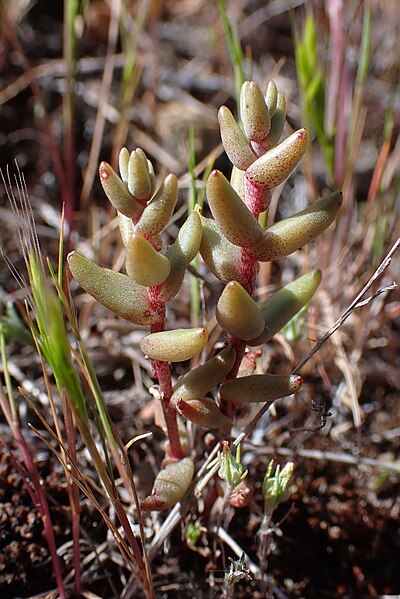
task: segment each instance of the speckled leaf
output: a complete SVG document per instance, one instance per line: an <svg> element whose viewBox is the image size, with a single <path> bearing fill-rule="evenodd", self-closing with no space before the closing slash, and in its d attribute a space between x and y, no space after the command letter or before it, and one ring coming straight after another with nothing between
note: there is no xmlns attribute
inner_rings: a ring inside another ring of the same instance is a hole
<svg viewBox="0 0 400 599"><path fill-rule="evenodd" d="M155 510L160 511L171 507L181 500L190 486L194 472L194 466L191 458L185 458L179 461L171 463L164 467L158 474L154 482L152 492L141 504L141 509L145 511Z"/></svg>
<svg viewBox="0 0 400 599"><path fill-rule="evenodd" d="M319 200L306 209L288 218L274 224L265 231L264 236L264 240L255 251L251 250L255 258L260 261L268 261L278 259L287 256L304 245L312 241L331 225L335 219L342 204L342 196L341 192L335 192Z"/></svg>
<svg viewBox="0 0 400 599"><path fill-rule="evenodd" d="M146 286L155 286L164 282L170 273L171 265L167 258L155 250L151 243L140 235L133 235L130 239L126 251L126 268L128 276L139 284Z"/></svg>
<svg viewBox="0 0 400 599"><path fill-rule="evenodd" d="M154 191L154 186L155 180L152 166L147 159L145 153L139 148L131 153L128 164L128 188L130 192L141 204L145 205L152 195Z"/></svg>
<svg viewBox="0 0 400 599"><path fill-rule="evenodd" d="M270 116L262 93L258 85L253 81L245 81L241 88L240 101L240 113L246 135L249 140L256 142L260 142L266 138L270 130Z"/></svg>
<svg viewBox="0 0 400 599"><path fill-rule="evenodd" d="M197 212L192 212L182 226L174 243L168 249L165 254L171 264L171 273L163 284L158 298L163 301L170 301L180 290L187 267L197 254L200 247L202 236L202 227L200 217Z"/></svg>
<svg viewBox="0 0 400 599"><path fill-rule="evenodd" d="M272 402L279 398L288 396L293 394L300 389L302 382L302 378L297 375L275 375L264 374L260 375L253 375L230 380L220 386L220 395L223 400L237 404L248 403L257 403Z"/></svg>
<svg viewBox="0 0 400 599"><path fill-rule="evenodd" d="M241 252L240 248L228 241L219 228L215 221L201 216L201 220L203 228L203 232L200 250L200 254L210 270L215 276L224 283L228 283L231 280L237 280L243 284L240 268Z"/></svg>
<svg viewBox="0 0 400 599"><path fill-rule="evenodd" d="M264 231L256 219L235 191L221 172L217 170L213 170L208 179L206 189L208 201L212 214L220 229L227 239L235 245L244 247L248 249L263 243L263 237Z"/></svg>
<svg viewBox="0 0 400 599"><path fill-rule="evenodd" d="M250 180L254 185L263 189L270 189L276 187L285 180L297 165L303 156L307 148L308 142L308 134L306 129L299 129L280 144L256 160L246 171L246 178Z"/></svg>
<svg viewBox="0 0 400 599"><path fill-rule="evenodd" d="M158 234L168 225L176 205L178 194L178 183L175 174L168 175L150 203L146 206L136 227L136 232L141 234L152 235Z"/></svg>
<svg viewBox="0 0 400 599"><path fill-rule="evenodd" d="M178 329L153 333L142 338L140 346L144 354L154 360L170 362L179 362L189 360L202 351L208 339L207 329L203 328L194 328L190 329Z"/></svg>
<svg viewBox="0 0 400 599"><path fill-rule="evenodd" d="M136 220L139 218L143 210L143 206L136 201L129 191L126 183L123 182L108 163L103 161L100 165L99 172L100 180L104 191L112 205L120 212L126 216Z"/></svg>
<svg viewBox="0 0 400 599"><path fill-rule="evenodd" d="M277 105L278 93L276 85L273 81L269 81L266 91L265 96L265 102L268 109L269 114L270 118L274 115Z"/></svg>
<svg viewBox="0 0 400 599"><path fill-rule="evenodd" d="M269 340L287 324L312 298L321 280L321 270L314 270L293 281L280 289L266 300L259 305L264 321L264 331L256 338L248 342L248 345L253 346L261 345Z"/></svg>
<svg viewBox="0 0 400 599"><path fill-rule="evenodd" d="M261 334L264 328L264 320L257 304L240 284L236 281L232 281L227 284L218 301L216 309L216 314L217 320L221 327L228 333L240 339L246 340L250 340Z"/></svg>
<svg viewBox="0 0 400 599"><path fill-rule="evenodd" d="M174 388L173 394L171 398L171 403L175 404L178 399L188 400L203 397L225 378L233 366L236 354L235 350L231 347L226 347L218 354L206 362L206 363L191 370L180 378Z"/></svg>
<svg viewBox="0 0 400 599"><path fill-rule="evenodd" d="M266 139L259 144L255 143L252 143L252 147L257 156L261 156L275 146L279 141L282 135L286 117L286 100L284 94L278 91L276 108L274 114L271 119L271 126L270 131Z"/></svg>
<svg viewBox="0 0 400 599"><path fill-rule="evenodd" d="M232 163L238 168L245 171L254 161L256 157L251 148L248 141L230 111L226 106L222 106L219 110L218 115L218 119L220 127L222 142L227 155Z"/></svg>
<svg viewBox="0 0 400 599"><path fill-rule="evenodd" d="M151 307L146 288L139 285L133 281L127 276L99 266L73 251L67 258L70 269L74 277L83 288L98 301L116 314L138 325L151 325L158 321L158 316Z"/></svg>
<svg viewBox="0 0 400 599"><path fill-rule="evenodd" d="M179 413L187 419L203 427L210 429L227 429L231 427L232 421L220 411L214 400L209 398L182 400L184 399L179 398L176 404L176 408Z"/></svg>

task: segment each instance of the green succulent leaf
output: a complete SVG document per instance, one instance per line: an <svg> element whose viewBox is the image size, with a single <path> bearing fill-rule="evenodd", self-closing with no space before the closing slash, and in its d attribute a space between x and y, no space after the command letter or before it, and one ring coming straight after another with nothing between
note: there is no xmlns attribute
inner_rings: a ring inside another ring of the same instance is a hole
<svg viewBox="0 0 400 599"><path fill-rule="evenodd" d="M265 96L265 102L268 109L269 115L271 119L273 117L277 107L278 93L276 85L273 81L269 81L266 91Z"/></svg>
<svg viewBox="0 0 400 599"><path fill-rule="evenodd" d="M212 429L228 429L232 424L231 420L221 412L213 399L207 398L198 399L194 398L186 400L179 398L176 403L176 408L178 412L188 420L200 426Z"/></svg>
<svg viewBox="0 0 400 599"><path fill-rule="evenodd" d="M208 339L207 329L198 327L190 329L178 329L153 333L141 338L140 346L144 354L153 360L169 362L179 362L189 360L202 351Z"/></svg>
<svg viewBox="0 0 400 599"><path fill-rule="evenodd" d="M203 231L202 239L200 247L200 253L204 261L214 276L225 284L232 280L236 280L245 285L240 269L241 252L240 248L229 241L225 237L215 221L201 216Z"/></svg>
<svg viewBox="0 0 400 599"><path fill-rule="evenodd" d="M252 146L257 156L261 156L277 145L282 135L286 117L286 100L284 94L281 92L277 92L277 101L275 110L273 115L271 118L271 124L270 131L266 139L258 144L254 142Z"/></svg>
<svg viewBox="0 0 400 599"><path fill-rule="evenodd" d="M270 121L270 115L262 93L258 85L253 81L247 81L242 85L240 99L240 113L246 135L249 140L256 142L261 142L266 138L269 133L271 124Z"/></svg>
<svg viewBox="0 0 400 599"><path fill-rule="evenodd" d="M179 379L175 386L171 399L171 403L175 404L178 399L188 400L203 397L222 381L232 368L235 360L236 352L232 347L226 347L218 354L202 365L191 370Z"/></svg>
<svg viewBox="0 0 400 599"><path fill-rule="evenodd" d="M165 302L171 300L180 290L187 267L197 254L200 247L202 236L202 227L200 217L198 213L193 211L182 226L174 243L167 250L165 255L171 264L171 269L170 274L163 284L159 295L159 299Z"/></svg>
<svg viewBox="0 0 400 599"><path fill-rule="evenodd" d="M116 314L138 325L149 325L154 324L158 321L159 317L152 307L145 288L131 280L128 276L99 266L73 251L67 258L70 269L74 277L83 288L99 302Z"/></svg>
<svg viewBox="0 0 400 599"><path fill-rule="evenodd" d="M160 511L171 507L181 500L190 486L194 473L194 466L191 458L186 458L169 464L160 471L155 479L151 495L144 500L141 505L141 509L145 511Z"/></svg>
<svg viewBox="0 0 400 599"><path fill-rule="evenodd" d="M311 300L321 281L321 270L314 270L293 281L279 290L259 305L264 321L264 330L259 336L247 343L251 346L256 346L267 342L278 332Z"/></svg>
<svg viewBox="0 0 400 599"><path fill-rule="evenodd" d="M153 168L142 149L139 148L131 153L128 164L128 189L138 202L144 205L151 197L154 191L155 178Z"/></svg>
<svg viewBox="0 0 400 599"><path fill-rule="evenodd" d="M222 384L220 388L221 399L237 404L248 403L261 403L268 402L272 404L276 399L288 396L293 394L300 389L302 382L302 378L297 375L278 375L262 374L260 375L252 375L230 380Z"/></svg>
<svg viewBox="0 0 400 599"><path fill-rule="evenodd" d="M109 164L103 161L100 165L99 172L100 180L104 191L114 208L126 216L137 221L143 211L143 206L139 203L136 200L129 191L126 183L121 180Z"/></svg>
<svg viewBox="0 0 400 599"><path fill-rule="evenodd" d="M252 297L248 293L237 281L230 281L225 287L218 301L216 309L216 317L219 324L227 333L244 340L250 340L259 335L264 329L264 320L259 307Z"/></svg>
<svg viewBox="0 0 400 599"><path fill-rule="evenodd" d="M230 111L226 106L222 106L219 110L218 115L218 119L221 133L221 137L224 148L231 162L238 168L245 171L254 161L256 157L251 148L248 141Z"/></svg>
<svg viewBox="0 0 400 599"><path fill-rule="evenodd" d="M165 179L163 183L149 204L145 208L139 221L136 226L136 232L142 235L154 235L160 233L169 223L177 202L178 192L178 183L175 175L169 174Z"/></svg>
<svg viewBox="0 0 400 599"><path fill-rule="evenodd" d="M128 276L138 284L146 286L155 286L164 282L170 273L171 267L170 260L155 250L151 243L140 235L133 235L129 241L126 250L126 268Z"/></svg>
<svg viewBox="0 0 400 599"><path fill-rule="evenodd" d="M288 218L274 224L265 231L263 241L257 248L253 247L249 250L258 261L266 261L275 260L289 255L306 244L314 240L326 229L330 226L335 219L342 204L342 192L335 192L319 200L304 210Z"/></svg>
<svg viewBox="0 0 400 599"><path fill-rule="evenodd" d="M280 144L256 160L246 171L246 177L256 186L262 189L270 189L276 187L285 180L297 165L303 156L308 146L308 134L306 129L299 129Z"/></svg>

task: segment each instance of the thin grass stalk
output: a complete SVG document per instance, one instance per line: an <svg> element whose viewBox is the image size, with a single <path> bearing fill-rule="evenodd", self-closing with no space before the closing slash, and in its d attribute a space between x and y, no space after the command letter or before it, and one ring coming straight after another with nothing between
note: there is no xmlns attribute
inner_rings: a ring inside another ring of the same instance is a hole
<svg viewBox="0 0 400 599"><path fill-rule="evenodd" d="M0 407L11 431L32 485L28 482L26 474L24 473L17 460L13 460L14 467L18 470L35 506L39 511L42 519L44 534L48 545L53 567L54 574L60 599L65 599L66 595L62 576L60 560L57 554L57 548L52 523L51 516L47 500L41 484L39 475L36 468L31 452L20 428L19 422L13 419L8 401L1 387L0 388Z"/></svg>
<svg viewBox="0 0 400 599"><path fill-rule="evenodd" d="M188 214L190 214L195 208L197 197L196 183L195 168L196 164L195 151L195 141L194 128L190 127L188 134L188 169L190 177L188 199ZM190 318L192 327L198 327L200 322L200 311L201 307L200 294L200 286L199 281L195 276L190 276ZM199 264L199 260L197 256L191 264L196 270Z"/></svg>
<svg viewBox="0 0 400 599"><path fill-rule="evenodd" d="M220 12L223 23L226 41L228 45L229 53L233 69L234 77L235 96L237 109L239 114L240 100L240 94L241 88L246 78L245 74L243 54L241 46L240 38L236 29L232 25L229 20L224 2L223 0L216 0L218 8Z"/></svg>

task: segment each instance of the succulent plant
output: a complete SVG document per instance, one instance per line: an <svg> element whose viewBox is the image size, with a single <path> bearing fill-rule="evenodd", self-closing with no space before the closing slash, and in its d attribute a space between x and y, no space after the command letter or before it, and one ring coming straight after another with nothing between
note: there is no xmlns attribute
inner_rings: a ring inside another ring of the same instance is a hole
<svg viewBox="0 0 400 599"><path fill-rule="evenodd" d="M249 402L271 403L278 398L293 394L303 384L300 375L244 374L240 368L247 346L260 346L272 338L290 319L310 301L320 282L321 271L312 271L282 288L264 302L258 303L254 300L259 262L283 258L317 237L334 221L341 204L341 194L336 192L317 201L308 208L265 229L259 222L259 215L268 210L272 189L283 182L297 165L306 151L309 133L301 128L279 143L285 122L286 100L271 81L265 95L254 81L246 81L242 86L240 107L241 127L227 107L220 107L218 117L223 145L233 166L230 182L219 170L213 170L207 179L206 190L212 218L203 217L200 209L195 209L181 226L174 242L165 249L161 233L169 223L177 202L178 184L174 174L168 175L156 191L153 167L141 149L130 152L125 148L121 150L119 161L120 177L106 161L101 163L99 173L104 192L117 211L122 240L126 250L126 275L99 266L75 252L67 256L72 275L88 293L116 314L138 325L150 326L150 333L141 340L141 349L152 362L154 376L158 382L168 439L167 459L171 462L157 476L151 496L143 504L144 509L165 509L180 499L187 489L193 476L193 462L186 454L181 441L177 419L181 416L203 427L228 431L235 413L242 404ZM181 376L173 388L170 363L187 361L201 353L208 341L207 328L166 330L166 306L180 291L186 270L199 251L209 270L225 285L216 307L216 319L225 333L226 347L220 353ZM230 453L224 445L225 461Z"/></svg>

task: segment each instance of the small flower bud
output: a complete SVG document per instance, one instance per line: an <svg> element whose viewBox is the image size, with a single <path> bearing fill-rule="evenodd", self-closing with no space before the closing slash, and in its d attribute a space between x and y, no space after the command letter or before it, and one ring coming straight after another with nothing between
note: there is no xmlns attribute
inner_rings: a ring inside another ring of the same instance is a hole
<svg viewBox="0 0 400 599"><path fill-rule="evenodd" d="M236 281L231 281L225 287L218 301L216 309L216 317L219 324L227 333L244 340L249 340L259 335L264 330L264 320L257 304L242 286Z"/></svg>
<svg viewBox="0 0 400 599"><path fill-rule="evenodd" d="M170 272L171 264L167 258L155 250L151 243L140 235L133 235L130 239L126 251L126 268L128 276L139 284L150 287L158 285L165 281Z"/></svg>
<svg viewBox="0 0 400 599"><path fill-rule="evenodd" d="M179 362L189 360L202 351L208 339L207 329L203 328L195 328L191 329L178 329L153 333L141 338L140 346L144 354L153 360L172 362Z"/></svg>
<svg viewBox="0 0 400 599"><path fill-rule="evenodd" d="M247 475L248 471L244 471L243 465L241 463L241 448L239 443L236 452L236 458L231 454L228 441L222 441L222 452L218 452L218 459L219 465L218 476L223 480L225 480L231 489L235 488Z"/></svg>
<svg viewBox="0 0 400 599"><path fill-rule="evenodd" d="M230 111L226 106L222 106L219 110L218 115L218 119L220 127L222 143L227 154L231 162L238 168L242 170L246 170L256 158L250 146L248 141Z"/></svg>
<svg viewBox="0 0 400 599"><path fill-rule="evenodd" d="M194 472L194 466L191 458L185 458L177 462L174 462L169 464L159 472L154 482L152 493L142 502L141 509L145 511L149 511L153 510L160 511L171 507L181 500L190 486Z"/></svg>
<svg viewBox="0 0 400 599"><path fill-rule="evenodd" d="M279 465L277 465L275 473L272 472L274 460L271 460L268 466L263 482L262 489L264 500L264 513L269 518L280 503L287 500L290 495L289 483L294 471L294 465L291 461L287 463L281 471Z"/></svg>
<svg viewBox="0 0 400 599"><path fill-rule="evenodd" d="M227 381L221 385L220 390L221 399L237 404L246 403L261 403L268 402L272 404L276 399L288 396L293 394L302 386L302 378L297 375L283 375L257 374Z"/></svg>

